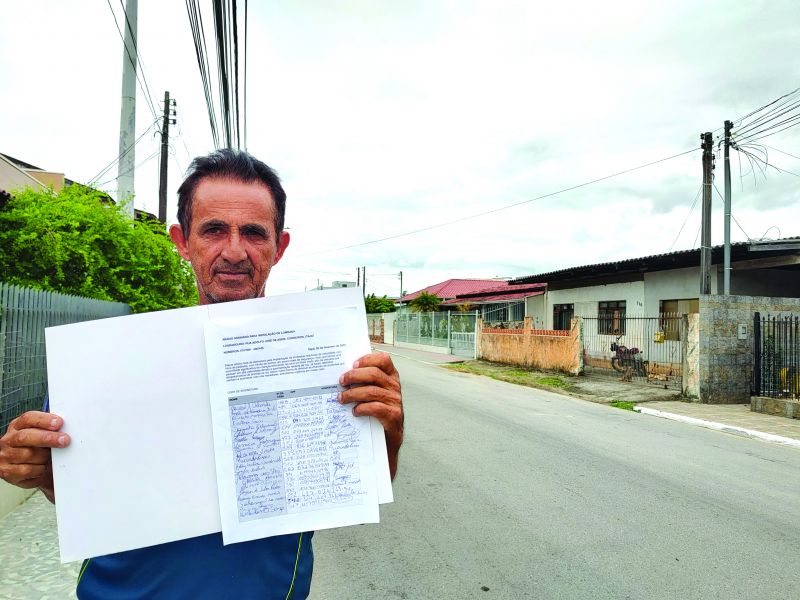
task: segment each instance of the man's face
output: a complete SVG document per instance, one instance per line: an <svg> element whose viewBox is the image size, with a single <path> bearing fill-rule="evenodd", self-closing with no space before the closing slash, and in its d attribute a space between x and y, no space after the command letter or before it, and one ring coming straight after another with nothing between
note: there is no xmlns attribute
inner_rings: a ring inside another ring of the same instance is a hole
<svg viewBox="0 0 800 600"><path fill-rule="evenodd" d="M263 297L266 281L271 269L280 259L289 243L289 233L283 232L277 237L274 224L275 204L269 189L260 182L245 183L234 179L220 178L204 178L196 187L192 204L190 232L186 238L179 225L170 226L170 235L182 257L191 263L196 277L201 305L205 304Z"/></svg>

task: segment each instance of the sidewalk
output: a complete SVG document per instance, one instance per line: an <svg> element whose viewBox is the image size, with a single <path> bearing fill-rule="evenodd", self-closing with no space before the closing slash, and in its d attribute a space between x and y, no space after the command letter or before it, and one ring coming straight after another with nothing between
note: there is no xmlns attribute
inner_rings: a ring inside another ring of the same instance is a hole
<svg viewBox="0 0 800 600"><path fill-rule="evenodd" d="M634 410L646 414L667 418L743 436L761 439L766 441L800 447L800 420L752 412L749 404L705 404L675 401L656 401L636 406Z"/></svg>
<svg viewBox="0 0 800 600"><path fill-rule="evenodd" d="M672 419L729 433L800 447L800 420L769 415L750 411L750 404L704 404L680 401L676 390L665 390L659 387L622 382L617 378L598 376L582 376L574 378L573 392L564 392L555 388L551 390L594 402L629 401L637 403L634 410L643 414ZM382 344L372 344L374 349L429 364L443 364L464 361L458 357Z"/></svg>
<svg viewBox="0 0 800 600"><path fill-rule="evenodd" d="M80 561L61 565L58 550L55 508L42 494L37 492L26 502L17 508L0 521L0 598L10 600L44 600L76 598L75 590Z"/></svg>

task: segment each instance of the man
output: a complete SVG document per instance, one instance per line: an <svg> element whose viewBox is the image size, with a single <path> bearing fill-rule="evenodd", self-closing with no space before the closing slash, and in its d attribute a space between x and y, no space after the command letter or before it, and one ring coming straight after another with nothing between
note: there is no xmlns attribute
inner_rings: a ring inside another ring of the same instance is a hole
<svg viewBox="0 0 800 600"><path fill-rule="evenodd" d="M245 152L227 149L193 160L188 176L179 189L178 224L170 227L170 235L182 257L190 262L195 273L200 303L205 304L262 297L271 268L280 260L290 241L289 233L283 230L286 195L277 176L269 167ZM77 593L81 599L146 598L305 598L309 592L313 562L310 533L272 537L223 547L220 533L86 560L80 570ZM64 422L58 415L33 411L14 419L0 442L0 478L24 488L38 488L55 503L51 465L51 449L70 445L69 435L59 432ZM344 390L339 401L352 405L355 416L375 416L384 426L392 478L396 474L398 454L403 438L403 413L399 377L388 354L370 354L359 359L340 379L343 386L359 385Z"/></svg>

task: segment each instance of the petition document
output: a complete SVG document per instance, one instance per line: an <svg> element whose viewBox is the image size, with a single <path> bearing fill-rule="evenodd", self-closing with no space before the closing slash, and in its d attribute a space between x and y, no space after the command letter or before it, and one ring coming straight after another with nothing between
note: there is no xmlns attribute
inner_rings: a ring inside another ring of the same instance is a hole
<svg viewBox="0 0 800 600"><path fill-rule="evenodd" d="M374 460L370 419L352 416L352 406L338 403L339 378L363 353L363 317L356 306L325 310L266 314L210 321L204 326L218 492L224 545L270 536L365 523L375 523L379 521L378 469Z"/></svg>

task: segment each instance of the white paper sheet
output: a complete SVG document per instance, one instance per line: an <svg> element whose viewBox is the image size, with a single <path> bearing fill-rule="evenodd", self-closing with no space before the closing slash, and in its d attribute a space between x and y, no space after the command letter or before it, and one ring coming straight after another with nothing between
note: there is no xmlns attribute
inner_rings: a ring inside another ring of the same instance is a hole
<svg viewBox="0 0 800 600"><path fill-rule="evenodd" d="M332 310L261 315L253 317L207 322L205 333L222 532L225 544L275 535L379 521L378 499L369 420L352 416L352 406L338 404L339 378L361 354L363 334L359 328L359 306Z"/></svg>
<svg viewBox="0 0 800 600"><path fill-rule="evenodd" d="M359 305L361 291L353 288L282 296L106 319L46 329L50 409L65 419L64 431L73 437L70 447L52 451L61 558L63 562L188 538L221 531L203 330L207 320L289 311L322 310ZM386 448L380 424L371 419L375 465L386 463ZM378 468L379 501L392 501L388 468ZM370 352L365 334L361 354Z"/></svg>

